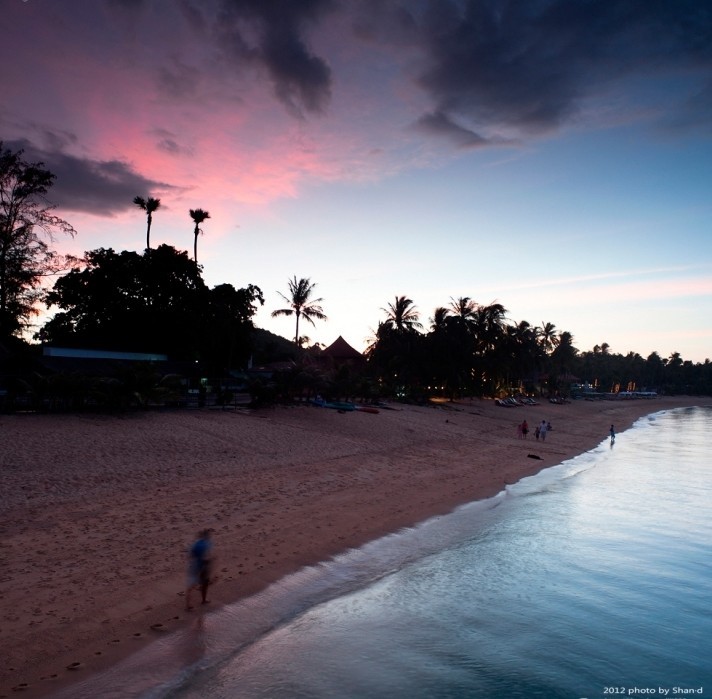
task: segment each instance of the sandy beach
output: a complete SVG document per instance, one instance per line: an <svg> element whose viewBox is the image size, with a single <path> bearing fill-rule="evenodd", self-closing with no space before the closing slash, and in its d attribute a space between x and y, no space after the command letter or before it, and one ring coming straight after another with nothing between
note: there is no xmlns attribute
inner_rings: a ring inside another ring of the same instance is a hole
<svg viewBox="0 0 712 699"><path fill-rule="evenodd" d="M2 571L0 575L0 696L45 696L136 651L162 634L180 628L204 610L210 611L254 593L291 572L470 501L493 495L520 478L593 448L607 437L612 422L620 434L643 415L674 407L710 404L710 399L678 397L651 400L569 403L506 408L478 399L427 407L398 406L373 414L304 406L263 410L211 410L104 415L0 415L0 514ZM218 578L205 607L185 612L186 551L200 529L212 527ZM535 440L532 428L543 419L553 423L545 442ZM517 437L517 425L526 419L532 431L526 440Z"/></svg>

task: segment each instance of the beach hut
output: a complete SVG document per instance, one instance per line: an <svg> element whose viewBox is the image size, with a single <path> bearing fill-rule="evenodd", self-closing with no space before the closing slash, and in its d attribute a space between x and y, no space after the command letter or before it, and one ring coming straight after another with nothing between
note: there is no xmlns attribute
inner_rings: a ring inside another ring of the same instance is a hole
<svg viewBox="0 0 712 699"><path fill-rule="evenodd" d="M348 363L349 362L356 363L364 361L363 355L345 341L343 337L339 336L334 342L322 351L322 356L330 359L336 364Z"/></svg>

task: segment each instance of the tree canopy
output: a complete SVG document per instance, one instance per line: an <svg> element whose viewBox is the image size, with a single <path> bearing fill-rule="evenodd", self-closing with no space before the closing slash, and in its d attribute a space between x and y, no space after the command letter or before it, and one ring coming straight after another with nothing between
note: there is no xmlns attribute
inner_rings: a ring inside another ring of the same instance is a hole
<svg viewBox="0 0 712 699"><path fill-rule="evenodd" d="M38 334L42 341L61 346L165 353L180 359L201 359L222 370L228 369L233 362L244 362L249 354L249 331L252 327L252 318L263 298L260 289L253 285L237 290L229 284L221 284L210 290L204 285L198 266L187 255L166 244L143 254L129 251L116 252L112 249L98 249L86 253L83 267L71 271L56 282L46 299L48 306L60 309Z"/></svg>
<svg viewBox="0 0 712 699"><path fill-rule="evenodd" d="M199 225L211 216L208 212L199 208L189 210L189 214L194 223L194 260L197 265L197 248L198 236L203 232Z"/></svg>
<svg viewBox="0 0 712 699"><path fill-rule="evenodd" d="M146 248L150 250L150 234L152 222L152 216L160 207L161 203L160 199L149 197L145 199L137 195L133 200L134 205L146 212L147 218Z"/></svg>
<svg viewBox="0 0 712 699"><path fill-rule="evenodd" d="M289 291L289 296L276 292L289 304L288 308L279 309L272 312L272 317L296 315L295 345L301 346L299 332L299 326L300 318L303 318L312 325L315 325L314 319L323 320L327 319L320 304L324 300L320 298L312 299L312 294L316 286L309 278L303 278L298 280L295 275L288 283Z"/></svg>
<svg viewBox="0 0 712 699"><path fill-rule="evenodd" d="M75 231L67 222L52 213L55 207L47 201L46 196L54 182L55 176L45 168L42 162L30 163L23 158L23 151L14 152L5 148L0 140L0 338L17 335L27 328L30 318L37 312L36 305L42 294L42 282L44 278L59 271L63 267L64 259L48 246L56 233L74 235Z"/></svg>

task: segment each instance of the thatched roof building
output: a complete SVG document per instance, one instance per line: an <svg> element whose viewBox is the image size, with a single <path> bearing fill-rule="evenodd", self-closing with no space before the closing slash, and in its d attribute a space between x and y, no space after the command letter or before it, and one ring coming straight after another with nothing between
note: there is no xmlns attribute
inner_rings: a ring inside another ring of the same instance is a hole
<svg viewBox="0 0 712 699"><path fill-rule="evenodd" d="M322 356L327 357L337 363L340 363L349 361L356 362L365 360L363 355L346 342L342 336L339 336L333 343L322 351Z"/></svg>

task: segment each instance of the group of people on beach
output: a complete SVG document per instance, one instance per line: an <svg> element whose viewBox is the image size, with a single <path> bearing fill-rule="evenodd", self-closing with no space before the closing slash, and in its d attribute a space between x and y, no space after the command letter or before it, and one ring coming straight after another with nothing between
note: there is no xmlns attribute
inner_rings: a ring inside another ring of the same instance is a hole
<svg viewBox="0 0 712 699"><path fill-rule="evenodd" d="M550 422L543 419L540 424L536 426L534 434L537 441L541 440L545 441L547 433L553 429ZM518 439L526 439L529 432L529 427L527 421L525 420L517 426Z"/></svg>

